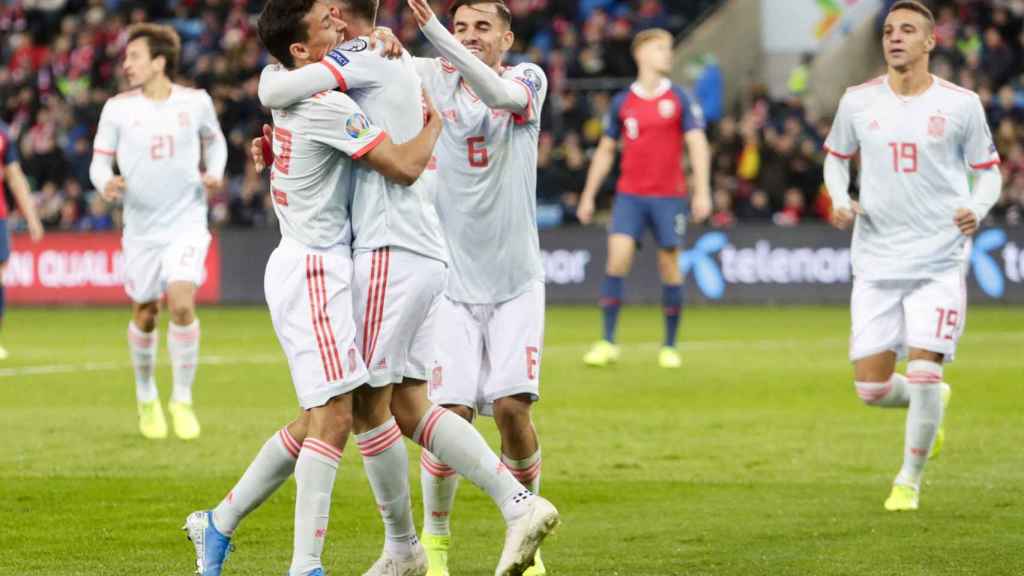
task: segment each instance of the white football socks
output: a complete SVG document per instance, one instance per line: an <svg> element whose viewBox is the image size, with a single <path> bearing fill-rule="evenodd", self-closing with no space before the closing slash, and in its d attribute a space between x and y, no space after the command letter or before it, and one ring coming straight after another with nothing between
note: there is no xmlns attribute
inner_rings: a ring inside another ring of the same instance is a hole
<svg viewBox="0 0 1024 576"><path fill-rule="evenodd" d="M856 391L858 395L865 404L882 407L908 407L910 399L907 382L907 378L900 374L894 372L888 382L855 382Z"/></svg>
<svg viewBox="0 0 1024 576"><path fill-rule="evenodd" d="M172 365L173 381L172 401L188 404L192 404L192 389L198 362L200 330L199 321L197 317L190 325L180 326L171 321L168 325L168 349Z"/></svg>
<svg viewBox="0 0 1024 576"><path fill-rule="evenodd" d="M331 496L341 455L341 450L316 438L306 437L295 465L296 492L294 546L290 572L292 576L304 575L322 566L321 559L330 511Z"/></svg>
<svg viewBox="0 0 1024 576"><path fill-rule="evenodd" d="M475 427L454 413L434 404L425 414L416 428L413 439L463 476L484 490L499 507L506 522L510 522L528 511L528 505L532 496L500 462Z"/></svg>
<svg viewBox="0 0 1024 576"><path fill-rule="evenodd" d="M386 422L364 433L356 435L357 444L363 457L364 467L385 527L385 549L391 557L407 558L413 554L413 550L418 541L412 513L408 475L408 455L401 431L394 419L390 417Z"/></svg>
<svg viewBox="0 0 1024 576"><path fill-rule="evenodd" d="M421 470L420 478L423 497L424 515L424 530L429 534L445 536L450 535L450 515L459 481L459 477L455 470L443 463L424 448L421 452L420 464Z"/></svg>
<svg viewBox="0 0 1024 576"><path fill-rule="evenodd" d="M527 488L534 494L539 494L540 488L540 480L542 459L541 458L541 450L539 446L535 453L523 459L514 459L504 454L501 455L501 460L509 470L523 486Z"/></svg>
<svg viewBox="0 0 1024 576"><path fill-rule="evenodd" d="M135 325L133 321L129 321L127 335L132 363L135 374L137 401L142 402L152 402L158 398L158 392L154 374L158 347L158 331L154 330L148 333L144 332Z"/></svg>
<svg viewBox="0 0 1024 576"><path fill-rule="evenodd" d="M282 485L294 471L301 447L285 427L283 428L265 442L262 448L238 482L227 495L212 511L214 526L224 535L231 536L242 519L261 504Z"/></svg>
<svg viewBox="0 0 1024 576"><path fill-rule="evenodd" d="M922 474L930 451L943 416L943 409L941 397L941 388L943 368L940 364L922 360L915 360L908 363L907 375L910 400L906 423L904 461L895 483L919 488Z"/></svg>

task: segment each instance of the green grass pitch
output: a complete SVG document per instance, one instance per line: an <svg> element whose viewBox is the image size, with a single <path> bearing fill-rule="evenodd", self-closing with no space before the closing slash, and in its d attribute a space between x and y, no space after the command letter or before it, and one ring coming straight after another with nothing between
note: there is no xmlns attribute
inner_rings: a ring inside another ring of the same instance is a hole
<svg viewBox="0 0 1024 576"><path fill-rule="evenodd" d="M904 411L863 408L855 394L846 354L848 312L841 308L704 308L687 310L682 330L684 369L661 371L654 362L662 323L656 308L625 308L622 319L623 361L608 371L585 369L578 359L598 332L599 314L593 308L552 308L548 313L541 402L535 412L545 455L542 492L560 507L564 524L543 550L550 575L987 575L1024 573L1024 466L1021 456L1024 370L1024 308L973 308L957 361L946 370L953 389L944 454L928 467L918 513L887 514L881 506L901 459ZM227 491L267 437L296 413L295 394L264 308L203 309L202 359L195 395L204 435L196 442L146 442L137 433L132 379L125 342L126 310L13 310L6 321L4 340L12 355L0 369L0 575L184 575L192 573L192 551L179 528L189 511L213 506ZM325 556L330 575L361 574L378 555L383 534L355 446L350 441L338 477ZM291 481L240 526L225 574L280 575L288 570L295 484ZM500 516L480 490L463 482L453 516L452 575L492 574L504 536ZM418 448L410 445L413 500L419 526ZM171 389L164 335L158 381L165 400ZM482 419L477 425L495 446L493 422Z"/></svg>

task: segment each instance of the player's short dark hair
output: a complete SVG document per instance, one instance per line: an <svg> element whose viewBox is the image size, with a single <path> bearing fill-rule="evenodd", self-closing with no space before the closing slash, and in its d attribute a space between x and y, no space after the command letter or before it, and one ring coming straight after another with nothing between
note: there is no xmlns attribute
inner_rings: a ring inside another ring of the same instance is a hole
<svg viewBox="0 0 1024 576"><path fill-rule="evenodd" d="M150 53L151 58L163 57L165 61L165 73L170 79L176 75L179 63L181 50L181 40L175 29L169 26L150 23L140 23L131 26L128 31L128 43L132 42L138 39L145 39Z"/></svg>
<svg viewBox="0 0 1024 576"><path fill-rule="evenodd" d="M468 6L473 6L485 4L494 4L500 20L505 24L506 28L511 28L512 19L510 11L504 0L455 0L449 8L449 14L453 19L459 7Z"/></svg>
<svg viewBox="0 0 1024 576"><path fill-rule="evenodd" d="M290 52L290 46L294 43L306 42L309 38L307 25L303 20L319 0L269 0L259 15L257 29L260 40L271 55L288 68L294 68L295 62Z"/></svg>
<svg viewBox="0 0 1024 576"><path fill-rule="evenodd" d="M935 19L931 10L923 3L917 0L899 0L893 4L889 11L890 14L897 10L907 10L915 12L924 16L928 23L929 30L933 28L935 24Z"/></svg>
<svg viewBox="0 0 1024 576"><path fill-rule="evenodd" d="M363 19L369 22L374 22L378 11L379 0L340 0L346 5L348 13L355 17Z"/></svg>

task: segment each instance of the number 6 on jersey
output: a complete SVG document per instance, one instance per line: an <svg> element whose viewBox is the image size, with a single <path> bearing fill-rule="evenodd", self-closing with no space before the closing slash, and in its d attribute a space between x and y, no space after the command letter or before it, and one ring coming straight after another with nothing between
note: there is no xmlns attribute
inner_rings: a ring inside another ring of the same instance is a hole
<svg viewBox="0 0 1024 576"><path fill-rule="evenodd" d="M488 151L484 145L485 139L483 136L467 137L468 154L469 166L478 168L487 167L489 162Z"/></svg>

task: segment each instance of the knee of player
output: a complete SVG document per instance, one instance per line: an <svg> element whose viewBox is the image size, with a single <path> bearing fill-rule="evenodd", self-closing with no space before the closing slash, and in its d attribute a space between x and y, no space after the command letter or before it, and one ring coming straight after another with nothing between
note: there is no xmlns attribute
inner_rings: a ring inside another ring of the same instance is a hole
<svg viewBox="0 0 1024 576"><path fill-rule="evenodd" d="M462 405L444 405L443 407L454 413L465 420L471 423L475 420L475 411L470 407Z"/></svg>
<svg viewBox="0 0 1024 576"><path fill-rule="evenodd" d="M494 417L497 427L501 430L509 430L523 428L530 426L531 422L530 410L532 403L524 394L516 396L498 399L494 405Z"/></svg>
<svg viewBox="0 0 1024 576"><path fill-rule="evenodd" d="M135 325L144 332L150 332L155 328L159 310L155 303L151 305L147 304L138 306L133 313Z"/></svg>
<svg viewBox="0 0 1024 576"><path fill-rule="evenodd" d="M190 302L186 302L177 301L168 303L168 309L172 319L176 324L183 325L191 324L194 319L194 305Z"/></svg>

